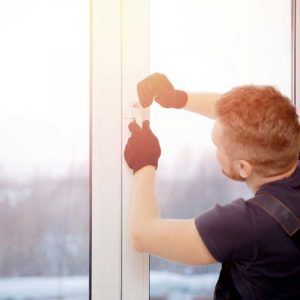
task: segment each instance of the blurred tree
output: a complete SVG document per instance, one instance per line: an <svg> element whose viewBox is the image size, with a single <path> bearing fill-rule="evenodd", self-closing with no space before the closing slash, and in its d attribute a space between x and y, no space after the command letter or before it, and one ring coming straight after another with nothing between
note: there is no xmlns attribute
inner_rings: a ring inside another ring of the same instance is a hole
<svg viewBox="0 0 300 300"><path fill-rule="evenodd" d="M72 176L67 176L59 178L43 177L38 176L30 180L25 184L6 179L1 180L0 205L0 277L19 276L77 275L88 274L89 270L89 184L86 172L81 171L76 173L72 172Z"/></svg>

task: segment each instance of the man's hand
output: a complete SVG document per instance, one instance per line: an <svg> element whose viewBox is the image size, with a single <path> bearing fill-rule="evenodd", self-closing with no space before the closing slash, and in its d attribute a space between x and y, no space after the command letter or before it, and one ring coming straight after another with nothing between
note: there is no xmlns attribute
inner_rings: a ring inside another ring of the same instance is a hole
<svg viewBox="0 0 300 300"><path fill-rule="evenodd" d="M157 102L162 106L168 108L181 108L185 106L188 100L188 96L186 92L180 90L176 90L168 79L164 74L155 73L138 82L137 89L140 102L143 107L147 107L152 104L153 98Z"/></svg>
<svg viewBox="0 0 300 300"><path fill-rule="evenodd" d="M155 166L156 169L158 165L158 160L160 156L161 152L159 142L157 138L150 129L150 125L149 121L144 121L141 129L135 121L130 123L128 127L132 135L128 140L125 148L124 155L126 161L128 165L133 171L135 173L140 169L148 165Z"/></svg>

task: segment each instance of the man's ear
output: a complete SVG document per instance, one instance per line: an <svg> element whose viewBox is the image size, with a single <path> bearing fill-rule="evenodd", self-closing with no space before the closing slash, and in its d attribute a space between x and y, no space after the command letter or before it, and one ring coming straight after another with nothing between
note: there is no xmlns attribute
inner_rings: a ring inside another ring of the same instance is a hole
<svg viewBox="0 0 300 300"><path fill-rule="evenodd" d="M251 164L248 162L244 160L235 160L234 163L234 167L235 169L242 178L246 179L251 176L253 172L253 168Z"/></svg>

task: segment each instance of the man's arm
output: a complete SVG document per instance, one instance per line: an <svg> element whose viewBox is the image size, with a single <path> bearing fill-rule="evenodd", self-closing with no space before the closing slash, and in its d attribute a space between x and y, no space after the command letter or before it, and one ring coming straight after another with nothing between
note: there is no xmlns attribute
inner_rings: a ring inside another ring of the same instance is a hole
<svg viewBox="0 0 300 300"><path fill-rule="evenodd" d="M208 264L217 263L206 247L197 230L193 219L185 220L179 220L161 219L158 204L155 195L155 176L156 170L154 166L146 166L136 172L134 176L129 218L129 226L134 248L138 251L158 256L180 263L195 265L202 264Z"/></svg>
<svg viewBox="0 0 300 300"><path fill-rule="evenodd" d="M183 108L186 110L196 113L197 113L212 119L215 119L215 106L221 95L222 94L216 93L194 93L188 92L187 95L188 95L188 99L186 104Z"/></svg>

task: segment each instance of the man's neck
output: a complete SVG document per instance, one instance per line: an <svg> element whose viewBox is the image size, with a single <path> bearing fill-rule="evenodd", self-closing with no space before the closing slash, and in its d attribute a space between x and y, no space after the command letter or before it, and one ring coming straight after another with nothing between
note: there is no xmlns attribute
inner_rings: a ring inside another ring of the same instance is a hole
<svg viewBox="0 0 300 300"><path fill-rule="evenodd" d="M286 178L292 175L295 170L296 169L298 164L298 160L294 163L293 163L291 167L285 172L278 175L273 176L269 177L263 177L255 175L254 175L250 177L246 180L247 185L251 191L255 194L258 189L264 184L279 180Z"/></svg>

